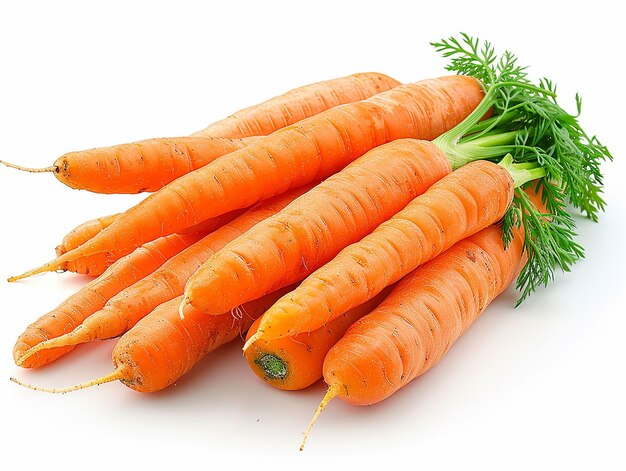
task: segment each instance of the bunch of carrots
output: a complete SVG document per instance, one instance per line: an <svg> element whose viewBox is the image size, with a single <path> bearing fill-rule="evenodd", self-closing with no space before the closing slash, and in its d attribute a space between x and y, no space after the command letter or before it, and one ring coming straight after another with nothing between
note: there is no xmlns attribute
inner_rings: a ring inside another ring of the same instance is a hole
<svg viewBox="0 0 626 471"><path fill-rule="evenodd" d="M48 168L32 169L2 162L8 166L32 172L49 172L68 187L100 193L150 193L144 200L122 213L93 219L71 230L56 249L57 258L8 281L16 281L39 273L62 270L91 275L95 279L30 325L18 338L12 354L17 365L33 369L49 364L82 343L120 337L113 352L113 372L103 377L65 389L29 388L60 393L117 380L139 392L154 392L173 384L217 347L245 335L244 355L252 371L270 385L283 390L300 390L322 379L329 386L310 426L334 396L354 405L369 405L386 399L437 363L465 330L515 278L521 301L552 279L556 268L567 271L585 252L576 241L574 209L595 221L603 208L601 162L612 158L606 147L580 127L577 115L566 113L557 102L555 86L547 78L534 83L510 51L498 56L491 44L464 34L432 44L449 60L447 76L403 84L381 73L363 73L304 86L238 112L187 137L161 138L65 154Z"/></svg>

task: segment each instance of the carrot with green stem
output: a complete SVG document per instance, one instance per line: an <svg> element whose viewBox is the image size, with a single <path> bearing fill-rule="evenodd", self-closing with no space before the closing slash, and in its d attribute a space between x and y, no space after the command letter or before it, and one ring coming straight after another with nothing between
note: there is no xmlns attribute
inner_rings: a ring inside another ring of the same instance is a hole
<svg viewBox="0 0 626 471"><path fill-rule="evenodd" d="M473 110L483 97L483 90L472 77L450 76L399 86L362 101L338 106L278 131L262 139L177 179L124 213L111 225L82 246L38 268L25 273L24 277L42 272L55 270L64 263L79 257L109 250L124 241L139 245L153 239L229 211L250 206L257 202L311 182L327 178L369 150L392 140L409 137L432 139L455 126Z"/></svg>
<svg viewBox="0 0 626 471"><path fill-rule="evenodd" d="M159 391L176 382L207 355L221 346L243 335L253 321L266 310L268 306L287 290L283 289L242 305L237 311L237 315L227 312L220 316L208 316L190 307L186 308L184 318L179 317L178 310L181 299L175 298L157 307L120 338L112 353L114 368L112 372L97 379L66 388L44 388L26 384L14 378L10 380L28 388L53 393L65 393L118 380L133 390L146 393Z"/></svg>
<svg viewBox="0 0 626 471"><path fill-rule="evenodd" d="M458 163L481 157L489 160L471 162L440 181L359 242L347 247L330 262L305 279L296 290L282 298L264 315L256 334L249 341L275 339L317 329L338 315L360 304L460 240L503 218L505 243L510 237L511 228L523 224L529 261L521 273L517 284L522 292L520 302L539 286L547 284L557 266L568 272L572 264L584 254L582 247L574 241L575 222L565 209L564 201L568 201L594 219L602 208L600 162L611 155L595 138L588 138L574 117L562 110L556 102L553 87L546 80L535 86L527 80L525 69L517 65L514 56L507 52L494 66L495 56L489 45L479 51L476 40L465 37L469 50L458 51L461 43L452 42L437 47L445 51L451 50L456 59L453 65L480 74L487 91L485 98L472 114L457 127L437 138L432 144ZM529 198L519 187L536 178L542 191L542 195L552 219L548 226L530 203ZM482 117L488 108L493 108L493 116L481 122ZM507 154L498 165L489 161L503 158L501 154Z"/></svg>
<svg viewBox="0 0 626 471"><path fill-rule="evenodd" d="M274 387L284 390L298 390L308 387L322 378L322 368L324 359L329 350L345 333L348 328L357 320L372 311L386 296L391 289L388 288L367 302L343 314L319 329L292 337L269 341L261 340L253 344L246 350L245 355L251 369L257 376ZM252 325L248 331L247 339L254 334L260 322L260 317Z"/></svg>
<svg viewBox="0 0 626 471"><path fill-rule="evenodd" d="M213 136L235 138L254 136L268 135L280 129L336 106L365 99L402 84L387 75L374 72L369 72L350 75L345 77L323 81L297 88L259 104L243 109L224 119L216 122L204 129L193 134L195 136Z"/></svg>
<svg viewBox="0 0 626 471"><path fill-rule="evenodd" d="M75 345L92 341L113 338L123 334L159 305L183 293L185 284L189 278L200 265L216 251L254 226L279 211L308 190L311 186L304 186L259 204L217 229L183 250L140 279L124 284L113 294L105 298L91 309L88 316L83 316L81 323L74 322L71 329L66 329L62 335L52 336L42 342L38 342L25 351L21 347L16 362L19 366L26 366L41 355L47 357L46 351L56 351Z"/></svg>
<svg viewBox="0 0 626 471"><path fill-rule="evenodd" d="M519 271L523 252L523 231L515 228L506 250L503 245L501 228L491 226L453 246L445 252L414 271L401 281L378 307L354 323L342 338L329 351L323 363L324 380L328 385L328 390L306 432L300 448L302 450L313 425L330 400L337 397L353 405L369 405L382 401L428 370L441 359L453 344L484 310L513 280Z"/></svg>

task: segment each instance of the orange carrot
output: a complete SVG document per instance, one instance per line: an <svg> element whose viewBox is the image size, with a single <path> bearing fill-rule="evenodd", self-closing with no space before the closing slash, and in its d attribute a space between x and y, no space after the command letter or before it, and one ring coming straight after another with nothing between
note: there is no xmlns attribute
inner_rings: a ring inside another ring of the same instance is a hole
<svg viewBox="0 0 626 471"><path fill-rule="evenodd" d="M354 322L374 309L386 296L390 290L390 287L365 303L341 315L321 328L314 331L271 341L260 340L252 344L245 352L248 363L254 373L269 384L279 389L286 390L297 390L305 388L322 378L322 367L324 359L329 349L343 336L346 331ZM254 334L260 322L260 318L253 323L248 332L247 338Z"/></svg>
<svg viewBox="0 0 626 471"><path fill-rule="evenodd" d="M357 74L312 84L297 88L259 104L243 109L224 119L216 122L204 129L193 134L197 136L206 136L240 138L251 136L268 135L281 128L285 127L339 105L361 100L399 85L401 83L381 73L370 72Z"/></svg>
<svg viewBox="0 0 626 471"><path fill-rule="evenodd" d="M52 166L41 169L32 169L0 161L4 165L21 170L38 173L51 172L58 180L71 188L106 194L133 194L145 192L154 192L179 177L203 166L226 154L243 148L259 138L234 139L187 137L152 139L114 146L67 153L56 160Z"/></svg>
<svg viewBox="0 0 626 471"><path fill-rule="evenodd" d="M151 195L116 219L114 223L82 246L37 269L26 272L25 276L56 269L64 263L79 257L109 250L123 242L137 245L234 209L246 207L283 192L332 175L369 150L392 140L408 137L431 139L453 127L471 112L483 96L482 88L474 79L460 76L450 76L400 86L366 100L339 106L280 130L243 149L234 152L178 179Z"/></svg>
<svg viewBox="0 0 626 471"><path fill-rule="evenodd" d="M271 216L309 189L307 185L262 203L229 222L163 263L150 273L141 278L123 286L92 310L83 318L81 323L74 323L74 328L67 330L61 336L54 336L43 342L39 342L27 351L22 353L17 365L23 366L30 358L51 349L55 350L82 343L116 337L123 334L159 305L183 293L185 284L189 278L200 265L216 251L258 223Z"/></svg>
<svg viewBox="0 0 626 471"><path fill-rule="evenodd" d="M252 229L212 256L190 279L185 290L186 301L207 314L218 314L251 299L255 299L282 286L301 280L314 270L330 260L344 247L359 240L403 208L409 202L451 171L447 157L430 142L407 139L400 139L375 148L323 182L278 213Z"/></svg>
<svg viewBox="0 0 626 471"><path fill-rule="evenodd" d="M47 392L64 393L117 380L121 381L125 386L140 392L155 392L163 389L177 381L210 352L242 335L254 320L286 290L284 289L241 306L239 310L240 315L236 316L229 312L219 316L208 316L190 307L186 309L184 319L177 312L182 298L175 298L159 306L119 339L112 354L115 371L100 378L68 388L58 389L43 388L25 384L11 377L11 380L23 386Z"/></svg>
<svg viewBox="0 0 626 471"><path fill-rule="evenodd" d="M323 409L334 396L354 405L370 405L385 399L436 364L458 338L496 297L507 287L519 272L523 246L522 233L516 229L514 238L505 251L500 228L492 226L462 241L407 276L376 309L353 324L342 338L329 350L323 365L324 378L329 388L316 413L302 443L302 448L313 424Z"/></svg>
<svg viewBox="0 0 626 471"><path fill-rule="evenodd" d="M260 338L271 340L317 329L344 312L363 303L425 262L433 258L457 242L496 222L503 217L513 199L514 182L506 168L488 161L479 160L465 165L442 179L362 240L345 248L331 261L308 277L292 292L280 299L264 316L252 342Z"/></svg>
<svg viewBox="0 0 626 471"><path fill-rule="evenodd" d="M68 251L78 247L110 225L119 214L115 214L87 221L77 226L65 235L61 243L55 249L56 255L60 256Z"/></svg>
<svg viewBox="0 0 626 471"><path fill-rule="evenodd" d="M171 235L146 244L128 255L120 259L110 267L99 277L92 281L62 303L57 308L42 316L28 327L18 338L13 350L13 356L17 365L28 368L40 367L53 361L71 350L72 346L42 350L25 359L26 352L45 341L55 338L70 332L96 311L102 308L109 299L124 289L153 272L167 260L202 238L201 232L183 235Z"/></svg>

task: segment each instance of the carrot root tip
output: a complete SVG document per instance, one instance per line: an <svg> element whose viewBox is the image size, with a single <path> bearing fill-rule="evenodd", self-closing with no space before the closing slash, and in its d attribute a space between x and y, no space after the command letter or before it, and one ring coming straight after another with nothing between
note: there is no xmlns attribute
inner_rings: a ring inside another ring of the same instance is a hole
<svg viewBox="0 0 626 471"><path fill-rule="evenodd" d="M0 159L0 163L7 167L27 172L34 173L55 172L59 172L59 168L55 165L47 167L41 168L33 168L25 167L14 164L1 160Z"/></svg>
<svg viewBox="0 0 626 471"><path fill-rule="evenodd" d="M337 396L341 385L335 384L329 385L329 387L325 395L317 408L311 421L304 434L299 450L303 451L308 437L311 431L313 426L317 420L320 415L332 399Z"/></svg>
<svg viewBox="0 0 626 471"><path fill-rule="evenodd" d="M31 385L23 382L13 377L9 379L19 385L26 388L38 391L59 394L63 394L74 391L118 380L126 379L128 375L125 369L119 368L106 375L96 379L65 388L48 388Z"/></svg>

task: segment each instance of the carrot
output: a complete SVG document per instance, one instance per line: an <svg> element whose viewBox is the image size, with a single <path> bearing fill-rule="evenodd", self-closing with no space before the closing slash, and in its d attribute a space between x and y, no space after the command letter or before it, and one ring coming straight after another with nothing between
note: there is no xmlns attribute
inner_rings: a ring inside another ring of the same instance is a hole
<svg viewBox="0 0 626 471"><path fill-rule="evenodd" d="M450 76L400 86L366 100L339 106L280 130L243 149L234 152L178 179L151 195L116 219L114 223L82 246L37 269L26 272L25 276L56 269L64 263L79 257L109 250L123 242L137 245L231 210L242 208L294 188L332 175L369 150L391 140L407 137L432 139L461 121L476 105L483 95L480 85L470 77Z"/></svg>
<svg viewBox="0 0 626 471"><path fill-rule="evenodd" d="M4 165L20 170L37 173L50 172L62 183L74 189L80 189L103 194L133 194L145 192L154 192L179 177L203 166L226 154L243 148L259 138L234 139L189 137L151 139L113 146L67 153L57 159L52 166L40 169L27 168L1 161Z"/></svg>
<svg viewBox="0 0 626 471"><path fill-rule="evenodd" d="M432 184L451 172L450 165L445 155L427 141L400 139L375 148L326 180L272 217L259 224L212 256L190 279L185 290L185 301L208 314L218 314L251 299L255 299L275 289L298 281L331 259L345 246L360 239L372 231L377 225L393 216L415 197L428 189Z"/></svg>
<svg viewBox="0 0 626 471"><path fill-rule="evenodd" d="M115 214L87 221L78 225L67 234L64 237L61 243L55 249L56 255L59 256L70 250L78 247L110 225L120 213Z"/></svg>
<svg viewBox="0 0 626 471"><path fill-rule="evenodd" d="M200 265L216 251L258 223L271 216L309 189L309 187L302 187L262 203L253 208L219 228L163 263L150 273L132 283L127 283L101 303L79 322L73 324L74 328L66 331L61 336L54 336L43 342L38 343L27 351L22 353L17 365L21 366L29 361L31 357L51 349L55 350L61 348L91 341L112 338L123 334L159 305L183 293L185 284L189 278Z"/></svg>
<svg viewBox="0 0 626 471"><path fill-rule="evenodd" d="M266 135L333 107L344 104L365 99L371 96L397 86L401 83L381 73L370 72L357 74L316 83L297 88L259 104L243 109L224 119L216 122L204 129L193 134L195 136L206 136L238 138Z"/></svg>
<svg viewBox="0 0 626 471"><path fill-rule="evenodd" d="M124 289L153 272L167 260L197 241L203 236L199 232L185 235L174 234L148 243L114 263L99 277L95 279L64 301L60 305L31 324L26 329L18 338L13 350L13 356L17 365L28 368L35 368L50 363L73 349L73 345L42 350L32 354L32 349L44 342L70 332L96 311L102 308L109 299Z"/></svg>
<svg viewBox="0 0 626 471"><path fill-rule="evenodd" d="M11 380L30 389L56 393L65 393L113 381L119 380L126 386L138 392L155 392L163 389L177 381L210 352L242 335L253 321L257 317L286 290L282 290L241 306L236 317L230 312L217 316L207 316L191 307L186 309L184 319L177 312L182 298L175 298L159 306L120 338L113 351L112 356L114 371L100 378L67 388L59 389L42 388L25 384L12 377Z"/></svg>
<svg viewBox="0 0 626 471"><path fill-rule="evenodd" d="M322 367L324 359L328 351L344 334L349 327L357 320L371 311L383 300L391 289L386 289L378 295L365 303L341 315L321 328L314 331L286 338L270 341L261 340L254 343L246 350L245 355L249 365L254 373L269 384L279 389L286 390L297 390L305 388L322 378ZM248 331L247 338L254 334L260 322L260 317L252 325Z"/></svg>
<svg viewBox="0 0 626 471"><path fill-rule="evenodd" d="M337 397L353 405L370 405L385 399L436 364L458 338L496 297L509 285L519 271L523 248L522 232L517 230L506 251L503 246L501 228L491 226L464 240L413 272L401 281L378 307L352 325L343 337L329 351L323 363L324 380L329 387L302 442L302 449L313 424L321 412L332 398Z"/></svg>
<svg viewBox="0 0 626 471"><path fill-rule="evenodd" d="M263 317L256 334L246 344L261 339L272 340L318 329L344 312L363 303L425 262L435 257L457 242L477 232L502 218L512 202L514 182L506 169L490 162L480 160L468 164L440 180L391 218L360 241L345 248L331 261L313 273L292 292L280 299Z"/></svg>

